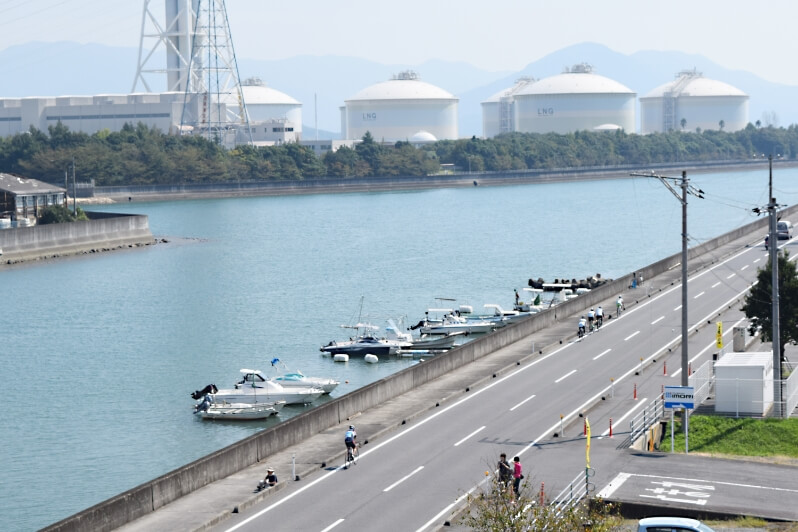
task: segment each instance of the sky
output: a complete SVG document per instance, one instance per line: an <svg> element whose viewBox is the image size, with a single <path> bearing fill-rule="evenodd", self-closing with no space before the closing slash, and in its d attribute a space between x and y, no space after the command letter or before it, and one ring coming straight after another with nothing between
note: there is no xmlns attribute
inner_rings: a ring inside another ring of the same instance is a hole
<svg viewBox="0 0 798 532"><path fill-rule="evenodd" d="M332 55L358 57L386 64L419 64L430 59L466 62L489 71L517 71L550 53L573 44L593 41L625 54L649 50L697 53L727 68L749 71L769 81L798 86L798 69L791 65L798 49L793 27L798 19L798 0L671 0L655 2L650 0L407 0L351 0L340 2L325 0L227 0L227 11L237 57L267 60L287 59L299 55ZM143 7L148 2L153 13L163 13L163 0L0 0L0 49L33 41L69 41L138 48L141 34Z"/></svg>

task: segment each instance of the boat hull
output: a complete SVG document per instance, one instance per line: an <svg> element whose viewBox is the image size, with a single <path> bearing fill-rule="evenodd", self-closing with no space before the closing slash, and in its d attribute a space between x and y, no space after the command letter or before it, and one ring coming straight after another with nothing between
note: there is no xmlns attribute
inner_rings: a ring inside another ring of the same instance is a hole
<svg viewBox="0 0 798 532"><path fill-rule="evenodd" d="M296 404L307 404L312 402L320 397L325 393L321 388L301 388L285 389L279 392L270 392L266 390L258 389L254 389L251 387L243 387L239 389L222 389L212 395L213 399L215 403L246 403L250 404L259 403L273 403L279 401L285 401L287 405Z"/></svg>
<svg viewBox="0 0 798 532"><path fill-rule="evenodd" d="M229 403L213 404L206 410L197 412L204 419L243 420L256 420L265 419L273 415L277 415L285 404L283 401L272 403L257 403L253 404L243 403Z"/></svg>

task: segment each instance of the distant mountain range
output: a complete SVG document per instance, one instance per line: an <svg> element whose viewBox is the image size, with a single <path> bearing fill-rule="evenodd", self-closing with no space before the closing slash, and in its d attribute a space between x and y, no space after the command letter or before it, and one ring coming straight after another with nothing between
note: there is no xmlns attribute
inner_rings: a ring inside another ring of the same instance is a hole
<svg viewBox="0 0 798 532"><path fill-rule="evenodd" d="M624 84L640 96L673 79L678 71L695 68L706 77L727 83L749 94L749 121L784 126L798 123L798 87L768 82L748 72L723 68L703 56L674 52L640 52L629 55L621 54L597 43L583 43L564 48L528 65L519 72L490 72L462 62L432 60L417 65L403 64L387 65L353 57L323 56L298 56L283 60L269 61L238 57L240 78L257 76L273 88L289 95L303 103L304 138L314 138L314 113L318 119L319 138L340 138L340 108L346 100L367 86L387 80L402 70L414 70L426 81L459 96L459 129L461 137L480 136L482 132L481 102L498 92L511 86L518 77L529 76L539 79L561 73L565 67L584 62L591 64L595 72ZM83 95L131 92L137 67L138 49L69 42L48 43L32 42L0 50L0 97ZM151 87L152 91L164 90L165 84Z"/></svg>

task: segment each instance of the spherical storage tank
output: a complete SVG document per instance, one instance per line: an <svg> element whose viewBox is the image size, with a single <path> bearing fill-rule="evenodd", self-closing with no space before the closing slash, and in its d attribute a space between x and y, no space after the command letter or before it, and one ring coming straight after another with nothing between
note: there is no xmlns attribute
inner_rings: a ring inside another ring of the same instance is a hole
<svg viewBox="0 0 798 532"><path fill-rule="evenodd" d="M713 129L718 130L723 120L723 131L737 131L745 128L748 123L748 95L732 86L722 82L703 77L702 73L691 70L678 73L675 80L655 88L640 99L641 109L641 133L645 134L675 130L696 131L697 127L703 130Z"/></svg>
<svg viewBox="0 0 798 532"><path fill-rule="evenodd" d="M406 70L390 80L372 85L362 90L346 101L342 109L342 131L346 139L361 139L368 130L376 142L387 142L406 141L422 131L432 135L436 139L456 139L458 128L457 113L458 99L450 93L440 88L420 80L417 74Z"/></svg>
<svg viewBox="0 0 798 532"><path fill-rule="evenodd" d="M582 63L558 75L542 79L525 87L514 95L515 121L515 130L521 132L546 133L550 132L563 134L581 130L593 130L600 127L606 129L610 126L616 126L630 132L635 131L635 113L636 93L618 82L593 73L591 65Z"/></svg>

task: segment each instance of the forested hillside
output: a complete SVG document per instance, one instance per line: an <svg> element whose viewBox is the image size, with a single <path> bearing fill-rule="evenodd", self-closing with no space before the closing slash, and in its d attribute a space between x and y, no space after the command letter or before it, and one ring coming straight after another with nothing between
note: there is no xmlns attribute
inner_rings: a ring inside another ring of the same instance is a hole
<svg viewBox="0 0 798 532"><path fill-rule="evenodd" d="M28 132L0 139L0 171L54 183L62 182L65 170L74 159L79 181L95 180L96 186L224 182L231 181L288 180L376 176L422 176L438 172L443 164L451 164L464 171L500 171L628 164L645 166L658 163L748 159L765 154L794 160L798 155L798 127L781 128L749 126L733 134L722 131L673 131L665 134L639 135L622 132L578 132L568 135L511 133L491 139L466 139L438 142L417 148L404 141L388 146L379 145L368 133L353 149L342 148L319 159L310 149L297 144L263 147L242 146L228 150L202 137L169 135L142 125L124 127L119 133L106 131L91 135L71 132L60 123L44 132L33 128Z"/></svg>

